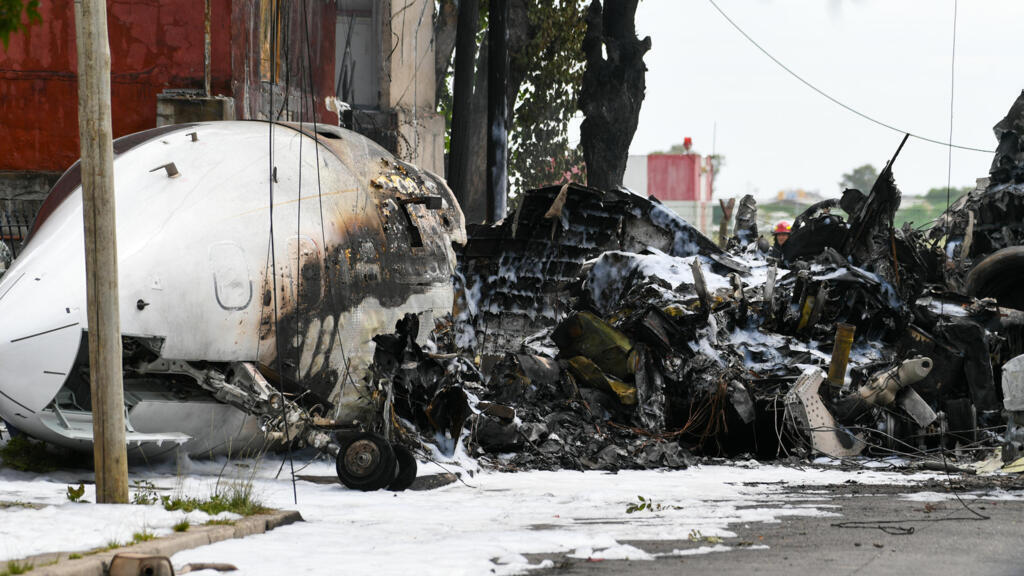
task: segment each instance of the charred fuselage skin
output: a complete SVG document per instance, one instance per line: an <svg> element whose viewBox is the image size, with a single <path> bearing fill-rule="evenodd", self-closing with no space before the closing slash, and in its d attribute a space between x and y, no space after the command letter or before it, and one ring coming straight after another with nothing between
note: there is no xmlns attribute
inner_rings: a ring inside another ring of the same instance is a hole
<svg viewBox="0 0 1024 576"><path fill-rule="evenodd" d="M145 341L149 360L186 361L207 371L242 362L257 366L272 384L282 385L330 418L356 418L363 407L362 374L372 357L372 335L391 330L404 313L417 313L428 327L433 316L450 312L452 299L453 243L465 242L463 214L441 179L401 162L365 137L333 127L252 122L220 122L188 125L125 137L115 149L121 328L127 340ZM87 329L80 183L73 167L55 187L21 255L0 283L0 313L14 320L0 327L0 416L15 427L41 439L86 449L92 440L56 412L88 412L61 390L73 375L84 373L81 334ZM128 394L130 422L137 431L184 433L196 441L202 430L163 430L171 423L131 419L135 404L173 401L160 397L137 354L125 354L126 391L130 392L135 379L147 378L146 394ZM154 169L174 162L178 177ZM155 444L156 438L138 440L139 445Z"/></svg>

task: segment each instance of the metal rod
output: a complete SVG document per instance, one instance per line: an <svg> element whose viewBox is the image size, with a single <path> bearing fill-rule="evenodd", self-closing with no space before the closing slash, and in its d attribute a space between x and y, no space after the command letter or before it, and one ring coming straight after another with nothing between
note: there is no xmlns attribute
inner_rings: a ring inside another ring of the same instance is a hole
<svg viewBox="0 0 1024 576"><path fill-rule="evenodd" d="M204 88L206 97L212 96L211 89L211 0L205 0L205 24L204 47Z"/></svg>

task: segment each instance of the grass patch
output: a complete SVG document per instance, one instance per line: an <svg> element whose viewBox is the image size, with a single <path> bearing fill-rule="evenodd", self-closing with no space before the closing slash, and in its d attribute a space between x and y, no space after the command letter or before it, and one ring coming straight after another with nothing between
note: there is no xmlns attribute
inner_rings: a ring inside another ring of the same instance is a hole
<svg viewBox="0 0 1024 576"><path fill-rule="evenodd" d="M188 520L183 520L173 525L173 532L185 532L189 529L190 525Z"/></svg>
<svg viewBox="0 0 1024 576"><path fill-rule="evenodd" d="M213 519L206 522L205 525L211 526L216 525L235 525L235 521L227 519Z"/></svg>
<svg viewBox="0 0 1024 576"><path fill-rule="evenodd" d="M33 564L26 561L12 560L7 562L6 567L0 574L0 576L9 576L23 574L29 572L34 568Z"/></svg>
<svg viewBox="0 0 1024 576"><path fill-rule="evenodd" d="M161 498L162 504L167 511L177 511L190 512L198 510L213 516L225 512L230 512L244 516L249 516L270 511L255 495L251 482L234 482L218 488L213 495L205 499L185 496L177 496L173 497L165 496Z"/></svg>
<svg viewBox="0 0 1024 576"><path fill-rule="evenodd" d="M10 439L5 446L0 447L0 456L5 466L20 471L36 473L44 473L56 470L65 463L65 459L47 450L46 444L42 442L34 442L22 434Z"/></svg>
<svg viewBox="0 0 1024 576"><path fill-rule="evenodd" d="M70 553L68 557L69 560L74 560L83 558L82 554L76 553Z"/></svg>
<svg viewBox="0 0 1024 576"><path fill-rule="evenodd" d="M41 509L46 506L43 504L21 501L0 501L0 509L19 507L23 508L36 509Z"/></svg>
<svg viewBox="0 0 1024 576"><path fill-rule="evenodd" d="M133 534L131 544L137 544L143 542L152 540L156 538L155 534L146 530L141 531L143 532L137 532Z"/></svg>
<svg viewBox="0 0 1024 576"><path fill-rule="evenodd" d="M100 551L107 551L119 548L123 546L123 544L116 540L109 540L106 544Z"/></svg>

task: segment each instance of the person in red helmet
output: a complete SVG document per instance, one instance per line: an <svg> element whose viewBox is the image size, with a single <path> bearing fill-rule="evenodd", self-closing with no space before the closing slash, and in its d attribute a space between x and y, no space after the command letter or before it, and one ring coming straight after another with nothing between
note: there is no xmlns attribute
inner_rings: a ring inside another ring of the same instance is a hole
<svg viewBox="0 0 1024 576"><path fill-rule="evenodd" d="M773 235L775 238L775 242L780 246L784 245L788 239L791 231L791 226L789 222L785 221L780 221L774 226Z"/></svg>
<svg viewBox="0 0 1024 576"><path fill-rule="evenodd" d="M772 233L774 238L774 242L770 254L780 259L782 255L782 247L789 238L791 230L791 224L787 221L779 221L775 226Z"/></svg>

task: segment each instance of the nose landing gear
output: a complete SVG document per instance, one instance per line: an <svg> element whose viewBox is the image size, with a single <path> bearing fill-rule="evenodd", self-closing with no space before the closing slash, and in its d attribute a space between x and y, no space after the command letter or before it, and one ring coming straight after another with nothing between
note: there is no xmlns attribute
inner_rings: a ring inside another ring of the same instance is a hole
<svg viewBox="0 0 1024 576"><path fill-rule="evenodd" d="M391 445L379 435L369 432L361 432L341 442L336 462L336 471L343 485L351 489L366 491L373 491L385 488L395 491L406 490L415 480L417 472L416 459L408 449L398 444Z"/></svg>

